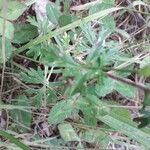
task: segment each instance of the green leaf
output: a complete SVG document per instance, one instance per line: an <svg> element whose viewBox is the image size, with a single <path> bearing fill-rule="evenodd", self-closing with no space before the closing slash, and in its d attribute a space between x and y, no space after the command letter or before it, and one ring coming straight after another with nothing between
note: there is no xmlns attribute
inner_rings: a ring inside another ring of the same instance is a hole
<svg viewBox="0 0 150 150"><path fill-rule="evenodd" d="M23 3L27 6L30 6L36 2L36 0L27 0Z"/></svg>
<svg viewBox="0 0 150 150"><path fill-rule="evenodd" d="M146 92L145 91L145 95L143 105L146 106L150 106L150 93Z"/></svg>
<svg viewBox="0 0 150 150"><path fill-rule="evenodd" d="M75 100L76 102L76 94L72 99L66 100L61 101L59 102L55 105L54 105L49 114L48 119L49 123L53 124L57 124L62 122L63 121L67 118L71 116L71 114L77 112L76 105Z"/></svg>
<svg viewBox="0 0 150 150"><path fill-rule="evenodd" d="M87 78L85 77L87 77L85 73L84 75L80 76L79 75L75 82L72 88L71 89L71 95L73 95L77 93L82 93L82 90L83 92L85 88L84 83L85 82Z"/></svg>
<svg viewBox="0 0 150 150"><path fill-rule="evenodd" d="M64 14L69 14L70 12L70 7L72 0L64 0L63 5L64 3L64 9L63 12L64 10Z"/></svg>
<svg viewBox="0 0 150 150"><path fill-rule="evenodd" d="M102 150L103 149L107 149L107 147L111 139L110 138L108 134L107 136L107 134L103 132L98 129L99 130L95 130L91 129L91 130L85 132L83 136L83 139L88 142L91 143L99 143L99 144Z"/></svg>
<svg viewBox="0 0 150 150"><path fill-rule="evenodd" d="M100 21L102 21L102 25L105 30L109 30L109 32L111 32L115 30L116 26L116 24L113 17L111 16L107 16L105 17Z"/></svg>
<svg viewBox="0 0 150 150"><path fill-rule="evenodd" d="M89 13L89 14L93 14L98 12L98 11L107 9L113 7L115 3L115 0L111 0L107 1L105 0L104 2L97 4L90 8Z"/></svg>
<svg viewBox="0 0 150 150"><path fill-rule="evenodd" d="M82 111L84 119L85 124L88 125L92 126L96 126L97 120L95 117L96 111L94 104L92 102L85 98L82 98L78 100L78 108Z"/></svg>
<svg viewBox="0 0 150 150"><path fill-rule="evenodd" d="M115 90L124 96L130 97L134 97L136 92L136 89L133 87L127 84L117 81L114 80L110 78L106 77L107 78L104 78L102 83L98 84L96 84L95 91L96 93L99 97L103 97L112 92L114 91L112 90Z"/></svg>
<svg viewBox="0 0 150 150"><path fill-rule="evenodd" d="M44 51L46 50L42 48L41 44L37 44L39 45L36 45L32 47L26 52L27 56L32 57L36 60L36 59L41 57L43 51Z"/></svg>
<svg viewBox="0 0 150 150"><path fill-rule="evenodd" d="M12 46L9 40L7 39L5 39L5 60L9 59L12 53ZM2 46L2 37L0 37L0 64L3 63L3 59Z"/></svg>
<svg viewBox="0 0 150 150"><path fill-rule="evenodd" d="M60 51L56 44L49 44L47 47L43 48L40 49L40 51L41 55L40 60L46 64L48 64L52 62L55 63L53 62L58 62L60 60L62 63L62 59L59 54L60 54ZM34 53L36 54L36 48Z"/></svg>
<svg viewBox="0 0 150 150"><path fill-rule="evenodd" d="M69 117L72 113L74 110L73 105L72 107L69 100L69 102L67 101L60 101L62 102L58 102L51 110L49 114L49 115L48 119L49 123L53 124L57 124L61 122L65 119Z"/></svg>
<svg viewBox="0 0 150 150"><path fill-rule="evenodd" d="M140 68L138 72L139 74L144 76L149 77L150 75L150 56L145 57L144 59L140 61Z"/></svg>
<svg viewBox="0 0 150 150"><path fill-rule="evenodd" d="M10 0L9 0L7 5L8 7L7 13L6 17L7 19L12 21L17 19L18 17L22 15L22 14L27 8L27 6L17 0L12 0L14 1ZM0 16L3 17L3 15L1 11L0 12Z"/></svg>
<svg viewBox="0 0 150 150"><path fill-rule="evenodd" d="M43 96L43 88L39 89L35 89L36 91L34 94L34 95L31 99L33 103L33 105L39 108L42 106ZM30 88L30 90L31 90L31 89Z"/></svg>
<svg viewBox="0 0 150 150"><path fill-rule="evenodd" d="M72 16L70 15L61 15L58 20L59 26L62 27L67 25L71 23L72 23Z"/></svg>
<svg viewBox="0 0 150 150"><path fill-rule="evenodd" d="M65 124L65 123L58 125L58 128L61 136L65 142L74 141L79 141L79 138L72 126L68 123Z"/></svg>
<svg viewBox="0 0 150 150"><path fill-rule="evenodd" d="M112 128L117 130L118 131L119 131L133 139L140 143L147 148L150 149L150 144L149 146L150 139L150 135L144 132L136 127L131 125L130 121L126 122L128 121L124 121L127 120L122 117L121 117L122 119L121 120L117 117L115 117L115 115L108 114L110 115L106 115L102 117L101 116L97 116L97 118L103 122L108 125Z"/></svg>
<svg viewBox="0 0 150 150"><path fill-rule="evenodd" d="M49 4L47 4L46 9L46 13L49 20L50 21L55 24L58 24L58 20L61 15L61 13L56 7L56 6L51 3Z"/></svg>
<svg viewBox="0 0 150 150"><path fill-rule="evenodd" d="M139 74L145 76L146 77L150 77L150 64L148 64L139 70Z"/></svg>
<svg viewBox="0 0 150 150"><path fill-rule="evenodd" d="M134 118L134 121L136 121L140 122L140 125L139 123L138 128L142 128L150 124L150 114L148 118L148 116L145 116Z"/></svg>
<svg viewBox="0 0 150 150"><path fill-rule="evenodd" d="M13 24L15 25L15 29L13 42L16 43L20 44L21 43L25 43L29 41L38 36L38 34L37 27L33 26L29 24Z"/></svg>
<svg viewBox="0 0 150 150"><path fill-rule="evenodd" d="M83 147L81 140L77 146L77 150L83 150L84 149L84 145Z"/></svg>
<svg viewBox="0 0 150 150"><path fill-rule="evenodd" d="M15 137L3 130L0 130L0 135L6 138L12 142L12 143L16 144L16 145L24 150L31 150L28 146L24 144L17 139Z"/></svg>
<svg viewBox="0 0 150 150"><path fill-rule="evenodd" d="M32 88L30 88L24 91L29 95L30 95L31 104L36 107L39 108L42 106L43 98L43 91L44 93L43 87L38 89Z"/></svg>
<svg viewBox="0 0 150 150"><path fill-rule="evenodd" d="M3 4L3 0L1 0L0 3L0 11L2 8Z"/></svg>
<svg viewBox="0 0 150 150"><path fill-rule="evenodd" d="M150 112L148 108L146 108L150 106L150 93L146 92L145 93L144 99L143 106L140 110L139 112L141 113L141 116L133 119L135 120L133 121L137 121L141 123L137 126L140 128L142 128L150 124Z"/></svg>
<svg viewBox="0 0 150 150"><path fill-rule="evenodd" d="M87 94L86 97L82 97L78 99L77 103L77 107L81 110L84 116L85 123L89 124L87 125L95 126L97 122L96 116L98 115L103 116L109 113L110 113L110 109L111 108L107 107L106 103L100 100L100 99L93 95Z"/></svg>
<svg viewBox="0 0 150 150"><path fill-rule="evenodd" d="M5 27L5 37L8 39L12 40L14 36L14 26L11 22L7 21L6 20ZM0 18L0 35L4 34L3 33L3 25L4 19Z"/></svg>
<svg viewBox="0 0 150 150"><path fill-rule="evenodd" d="M132 86L118 81L116 81L115 88L114 89L124 96L130 97L134 97L136 93L136 89Z"/></svg>
<svg viewBox="0 0 150 150"><path fill-rule="evenodd" d="M131 35L127 32L125 30L119 29L115 29L116 32L120 34L124 37L129 40L131 39Z"/></svg>
<svg viewBox="0 0 150 150"><path fill-rule="evenodd" d="M43 84L44 80L43 82L44 78L44 73L41 69L39 66L37 70L35 70L31 68L30 67L30 71L29 69L26 73L22 72L20 73L20 77L22 80L23 81L27 83L42 84Z"/></svg>
<svg viewBox="0 0 150 150"><path fill-rule="evenodd" d="M104 3L110 5L110 7L114 6L115 4L115 0L105 0Z"/></svg>
<svg viewBox="0 0 150 150"><path fill-rule="evenodd" d="M100 97L104 97L105 96L113 91L115 85L115 81L110 78L103 78L103 82L98 84L96 84L95 90L97 95Z"/></svg>
<svg viewBox="0 0 150 150"><path fill-rule="evenodd" d="M133 70L134 70L134 66L132 63L130 66L129 64L126 68L125 66L124 69L118 70L116 71L116 75L122 77L127 78L129 78L127 77L131 75ZM116 66L121 63L119 61L117 65L116 63Z"/></svg>
<svg viewBox="0 0 150 150"><path fill-rule="evenodd" d="M61 28L57 29L53 31L51 31L45 35L44 35L33 40L25 45L18 49L16 50L18 50L17 53L19 53L31 47L44 41L59 35L62 33L66 32L67 31L75 28L81 25L81 24L84 20L84 24L85 23L92 21L96 19L101 18L115 11L123 9L122 7L112 7L114 8L107 9L103 11L101 11L92 15L88 16L83 19L79 19L79 20L72 22L74 23L68 24L68 25Z"/></svg>
<svg viewBox="0 0 150 150"><path fill-rule="evenodd" d="M73 67L78 66L78 65L71 56L70 54L64 54L62 58L61 58L63 62L61 63L63 63L67 66L65 67Z"/></svg>
<svg viewBox="0 0 150 150"><path fill-rule="evenodd" d="M29 128L30 128L32 116L31 114L30 111L31 112L31 108L28 101L27 97L23 95L21 95L16 99L17 103L16 105L21 106L27 106L25 107L29 106L29 109L27 109L29 112L28 112L21 110L15 109L10 111L11 117L15 120ZM22 130L25 132L26 131L25 128L22 128ZM21 128L19 125L20 130Z"/></svg>
<svg viewBox="0 0 150 150"><path fill-rule="evenodd" d="M119 108L119 104L117 108L117 106L115 107L114 108L112 104L112 108L111 112L117 115L120 114L118 115L124 118L126 118L126 119L131 121L131 115L129 111L129 110L123 108Z"/></svg>
<svg viewBox="0 0 150 150"><path fill-rule="evenodd" d="M92 30L91 23L87 23L89 24L83 24L81 27L84 34L86 38L87 38L90 43L90 44L95 45L95 40L96 42L97 38L94 31Z"/></svg>
<svg viewBox="0 0 150 150"><path fill-rule="evenodd" d="M140 61L140 68L142 68L150 64L150 56L145 57L143 60Z"/></svg>

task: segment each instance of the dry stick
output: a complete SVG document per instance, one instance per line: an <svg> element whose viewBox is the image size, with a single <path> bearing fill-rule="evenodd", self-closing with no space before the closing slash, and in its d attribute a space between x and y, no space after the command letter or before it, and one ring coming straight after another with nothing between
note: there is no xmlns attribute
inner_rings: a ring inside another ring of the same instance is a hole
<svg viewBox="0 0 150 150"><path fill-rule="evenodd" d="M128 84L142 90L146 92L150 93L150 88L149 88L142 84L138 83L136 83L132 81L131 80L116 76L109 72L107 72L106 75L115 80L120 81L124 83Z"/></svg>

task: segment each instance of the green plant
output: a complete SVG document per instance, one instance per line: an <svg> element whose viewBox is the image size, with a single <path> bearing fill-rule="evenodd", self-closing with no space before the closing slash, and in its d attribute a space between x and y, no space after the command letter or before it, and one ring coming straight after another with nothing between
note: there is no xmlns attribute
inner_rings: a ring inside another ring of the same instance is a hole
<svg viewBox="0 0 150 150"><path fill-rule="evenodd" d="M115 7L115 0L111 1L107 1L92 3L83 6L82 9L86 9L86 13L87 17L75 16L69 12L69 6L65 0L65 9L64 13L60 12L57 5L49 3L46 7L47 15L47 19L42 22L37 17L37 21L34 17L27 17L30 24L14 25L8 20L15 20L29 5L20 3L18 1L10 2L16 9L15 5L18 6L17 13L9 13L9 11L15 11L8 8L8 15L5 22L6 32L1 31L2 37L6 36L5 45L5 56L8 60L12 56L24 57L26 59L31 61L35 66L34 68L26 68L13 61L12 63L18 76L14 79L26 89L22 89L18 97L15 96L15 102L12 102L12 109L5 105L1 107L9 110L9 114L12 119L24 125L17 131L18 125L12 124L10 127L12 131L24 133L29 132L32 119L35 119L31 112L36 114L36 110L44 108L49 108L48 118L43 117L50 125L58 127L59 134L59 138L48 143L44 142L46 147L65 146L70 142L77 142L76 149L84 149L84 142L93 144L104 149L108 147L109 142L127 146L129 148L133 148L149 149L150 131L148 127L146 127L149 123L149 110L145 110L149 105L149 85L139 85L127 78L133 74L149 76L149 52L143 52L143 58L134 56L130 50L131 45L134 44L129 34L124 30L117 28L115 17L109 14L118 11L117 16L121 12L132 9L126 9L122 7ZM127 107L122 106L117 98L116 94L123 98L133 100L139 89L145 90L145 97L143 107L139 107L143 116L135 119L137 121L141 121L140 125L132 120L132 118ZM127 41L129 46L115 39L111 38L112 34L117 34ZM120 132L125 139L125 143L121 138L116 139L109 133ZM11 42L18 44L26 44L19 48L11 49ZM129 140L135 140L139 145L130 144ZM48 28L48 21L53 23L53 28ZM37 135L36 140L44 140ZM38 143L31 138L33 145ZM140 69L137 69L136 64L140 64ZM0 20L0 26L3 26L3 21ZM0 62L4 63L3 59L0 56ZM26 108L19 109L20 106L24 106ZM109 98L112 94L115 98ZM2 5L0 2L0 9ZM2 48L2 41L0 45Z"/></svg>
<svg viewBox="0 0 150 150"><path fill-rule="evenodd" d="M2 130L0 130L0 135L8 139L13 143L17 145L19 147L24 150L30 150L30 148L24 144L20 142L20 141L10 134Z"/></svg>

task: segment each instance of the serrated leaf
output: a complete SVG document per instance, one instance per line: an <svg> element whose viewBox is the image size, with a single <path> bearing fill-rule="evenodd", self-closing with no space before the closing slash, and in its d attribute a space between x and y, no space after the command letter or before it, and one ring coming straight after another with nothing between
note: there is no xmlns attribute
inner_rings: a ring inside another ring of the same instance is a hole
<svg viewBox="0 0 150 150"><path fill-rule="evenodd" d="M54 63L55 62L59 62L59 59L62 63L62 59L59 54L60 54L59 48L54 44L49 44L48 47L44 48L41 48L40 52L41 54L40 60L46 64L48 64L52 62ZM36 52L37 51L33 52L36 53Z"/></svg>
<svg viewBox="0 0 150 150"><path fill-rule="evenodd" d="M78 102L78 108L82 111L84 119L84 122L87 124L85 125L96 126L97 120L95 117L96 110L95 107L92 102L91 103L88 99L84 98L81 98L83 99L79 99Z"/></svg>
<svg viewBox="0 0 150 150"><path fill-rule="evenodd" d="M106 1L106 0L101 3L97 4L90 8L89 13L89 14L93 14L98 12L98 11L107 9L113 7L115 3L115 0L110 0Z"/></svg>
<svg viewBox="0 0 150 150"><path fill-rule="evenodd" d="M8 7L7 13L6 17L7 19L12 21L17 19L18 17L22 15L22 14L27 8L27 6L17 0L12 0L14 1L9 0L7 5ZM2 11L1 13L0 11L0 16L3 17Z"/></svg>
<svg viewBox="0 0 150 150"><path fill-rule="evenodd" d="M59 26L62 27L67 25L71 23L72 23L72 16L70 15L61 15L58 20Z"/></svg>
<svg viewBox="0 0 150 150"><path fill-rule="evenodd" d="M24 91L26 92L30 95L32 96L30 98L33 105L39 108L40 107L42 106L43 96L44 91L43 88L37 89L31 88Z"/></svg>
<svg viewBox="0 0 150 150"><path fill-rule="evenodd" d="M107 16L105 17L100 21L102 21L102 25L105 30L109 30L111 32L115 30L116 26L116 24L113 17L111 16Z"/></svg>
<svg viewBox="0 0 150 150"><path fill-rule="evenodd" d="M77 107L82 111L84 115L85 123L89 124L87 125L95 126L97 122L96 116L98 115L103 116L109 113L110 113L110 108L107 107L106 103L100 100L100 99L93 95L87 94L86 97L82 97L78 99L77 103Z"/></svg>
<svg viewBox="0 0 150 150"><path fill-rule="evenodd" d="M114 89L124 96L130 97L134 97L136 93L136 89L132 86L118 81L116 81L116 83Z"/></svg>
<svg viewBox="0 0 150 150"><path fill-rule="evenodd" d="M49 32L48 34L38 38L33 41L32 41L20 48L19 47L19 52L21 52L28 48L32 46L40 43L46 40L54 37L60 34L73 29L79 26L80 26L83 21L82 19L78 19L80 20L75 21L72 23L64 27L60 28L57 30ZM95 14L88 16L84 18L84 24L85 23L92 21L96 19L101 18L115 11L117 11L123 9L122 7L113 7L106 10L102 11L101 11Z"/></svg>
<svg viewBox="0 0 150 150"><path fill-rule="evenodd" d="M133 87L127 84L117 81L116 81L112 79L107 77L108 78L104 78L103 81L103 83L97 84L95 88L95 91L98 96L103 97L112 92L114 91L112 90L116 90L117 91L124 96L130 97L134 97L135 93L136 93L136 89Z"/></svg>
<svg viewBox="0 0 150 150"><path fill-rule="evenodd" d="M43 72L40 68L39 66L37 70L35 70L31 68L29 68L31 69L26 72L22 72L20 73L20 77L22 80L23 81L27 83L42 84L43 84L44 77L44 73Z"/></svg>
<svg viewBox="0 0 150 150"><path fill-rule="evenodd" d="M102 149L107 149L107 147L110 141L109 135L108 135L105 133L99 130L88 130L90 131L86 131L84 134L83 139L88 142L91 143L99 143L99 144Z"/></svg>
<svg viewBox="0 0 150 150"><path fill-rule="evenodd" d="M145 57L143 60L140 61L140 68L142 68L148 65L149 63L150 65L150 56Z"/></svg>
<svg viewBox="0 0 150 150"><path fill-rule="evenodd" d="M150 77L150 64L145 65L143 68L142 67L139 71L139 74L145 76L146 77Z"/></svg>
<svg viewBox="0 0 150 150"><path fill-rule="evenodd" d="M86 24L83 24L81 27L83 32L85 36L88 40L90 43L90 44L94 45L96 40L96 36L94 31L92 31L92 28L90 23Z"/></svg>
<svg viewBox="0 0 150 150"><path fill-rule="evenodd" d="M5 56L5 61L7 61L10 57L12 53L12 47L11 42L7 39L5 39L5 55L3 55L2 48L2 37L0 37L0 64L5 62L3 62L3 59L4 61L3 56Z"/></svg>
<svg viewBox="0 0 150 150"><path fill-rule="evenodd" d="M16 43L20 44L21 43L25 43L29 41L38 36L38 32L37 27L33 26L29 24L14 24L15 26L14 37L13 42Z"/></svg>
<svg viewBox="0 0 150 150"><path fill-rule="evenodd" d="M5 25L5 37L8 39L12 40L14 36L14 25L10 22L6 20ZM4 19L0 18L0 35L2 35L3 31L3 20Z"/></svg>
<svg viewBox="0 0 150 150"><path fill-rule="evenodd" d="M66 67L73 67L78 66L78 65L71 56L70 54L64 54L62 58L60 59L62 59L62 63L66 65Z"/></svg>
<svg viewBox="0 0 150 150"><path fill-rule="evenodd" d="M119 115L120 116L124 118L126 118L126 119L131 121L131 115L129 111L129 110L123 108L119 108L119 106L117 107L118 106L114 107L113 106L112 104L112 108L111 112L117 115L118 113Z"/></svg>
<svg viewBox="0 0 150 150"><path fill-rule="evenodd" d="M71 114L77 112L77 109L75 103L73 99L68 99L70 100L64 100L57 103L51 110L49 114L48 119L49 123L53 124L57 124L62 122L63 121L67 118L71 116Z"/></svg>
<svg viewBox="0 0 150 150"><path fill-rule="evenodd" d="M36 59L41 57L42 53L45 49L43 49L41 48L41 44L37 44L39 45L36 45L32 47L26 52L27 56L32 56L36 61ZM42 50L43 50L43 51L42 52Z"/></svg>
<svg viewBox="0 0 150 150"><path fill-rule="evenodd" d="M77 93L83 93L81 92L85 89L84 85L84 81L85 82L87 78L85 77L87 77L85 73L84 75L77 77L79 78L75 80L77 81L75 82L73 87L71 89L71 95L73 95Z"/></svg>
<svg viewBox="0 0 150 150"><path fill-rule="evenodd" d="M105 96L113 91L115 85L115 81L110 78L103 78L103 83L96 84L95 90L97 95L100 97L104 97Z"/></svg>
<svg viewBox="0 0 150 150"><path fill-rule="evenodd" d="M65 123L58 125L58 127L60 134L64 141L68 142L71 141L79 141L79 138L72 126L68 123L65 124Z"/></svg>
<svg viewBox="0 0 150 150"><path fill-rule="evenodd" d="M51 22L55 24L58 24L58 20L61 15L61 13L56 7L56 6L51 3L49 4L47 4L46 9L46 13L49 20Z"/></svg>
<svg viewBox="0 0 150 150"><path fill-rule="evenodd" d="M25 125L25 126L30 128L32 116L31 115L31 107L28 109L26 109L30 112L23 111L24 110L19 110L15 109L10 111L11 117L18 122L24 125ZM15 100L17 101L16 105L23 106L30 106L28 100L26 96L22 95L21 95ZM22 128L22 131L26 131L26 129L24 128ZM17 127L19 127L18 125Z"/></svg>
<svg viewBox="0 0 150 150"><path fill-rule="evenodd" d="M134 65L132 64L130 65L129 65L122 70L117 70L116 75L120 76L121 77L125 77L123 78L127 77L126 78L132 74L132 70L134 70ZM118 61L118 63L119 63L119 62Z"/></svg>

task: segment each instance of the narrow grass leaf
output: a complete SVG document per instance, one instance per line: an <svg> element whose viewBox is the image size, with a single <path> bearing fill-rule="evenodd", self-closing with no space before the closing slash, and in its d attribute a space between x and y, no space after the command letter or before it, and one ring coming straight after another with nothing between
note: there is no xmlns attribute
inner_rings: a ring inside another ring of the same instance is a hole
<svg viewBox="0 0 150 150"><path fill-rule="evenodd" d="M16 144L16 145L24 150L31 150L28 146L24 144L17 139L15 137L3 130L0 130L0 135L6 138L12 142L12 143Z"/></svg>
<svg viewBox="0 0 150 150"><path fill-rule="evenodd" d="M115 11L117 11L123 9L123 7L112 7L114 8L110 8L99 12L92 15L90 15L82 19L80 19L76 21L61 28L59 28L52 32L52 31L47 34L37 38L33 40L25 45L18 49L15 49L14 51L15 53L19 53L30 47L32 47L34 45L38 44L42 42L58 35L62 33L75 28L81 25L81 23L84 23L82 22L86 23L96 19L101 18L108 15L109 14Z"/></svg>
<svg viewBox="0 0 150 150"><path fill-rule="evenodd" d="M127 123L122 120L117 119L113 116L109 115L106 115L102 117L100 116L97 118L100 120L111 127L111 128L116 129L116 130L121 132L126 135L140 143L147 148L150 149L150 143L149 145L150 139L150 135L142 131L135 127L130 125L130 124Z"/></svg>

